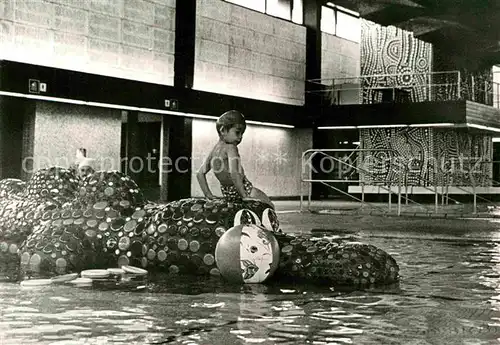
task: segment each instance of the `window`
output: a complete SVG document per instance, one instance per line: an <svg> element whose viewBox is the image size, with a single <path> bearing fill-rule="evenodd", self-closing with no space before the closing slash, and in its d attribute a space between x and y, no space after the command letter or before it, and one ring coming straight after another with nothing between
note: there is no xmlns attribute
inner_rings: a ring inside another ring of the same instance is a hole
<svg viewBox="0 0 500 345"><path fill-rule="evenodd" d="M298 24L303 24L303 0L293 0L292 17L292 21Z"/></svg>
<svg viewBox="0 0 500 345"><path fill-rule="evenodd" d="M266 13L270 15L289 20L291 20L292 10L292 0L267 0Z"/></svg>
<svg viewBox="0 0 500 345"><path fill-rule="evenodd" d="M337 36L356 42L360 42L361 30L359 17L355 17L346 13L338 11L337 14L337 33L336 31Z"/></svg>
<svg viewBox="0 0 500 345"><path fill-rule="evenodd" d="M321 31L334 35L336 34L336 24L335 11L333 8L322 6L321 21Z"/></svg>
<svg viewBox="0 0 500 345"><path fill-rule="evenodd" d="M225 0L225 1L255 10L264 13L300 24L304 23L303 22L303 0Z"/></svg>
<svg viewBox="0 0 500 345"><path fill-rule="evenodd" d="M328 1L327 6L322 6L321 21L321 31L356 42L360 42L361 31L361 27L359 15L357 13L336 5Z"/></svg>
<svg viewBox="0 0 500 345"><path fill-rule="evenodd" d="M226 1L251 9L261 12L265 13L266 9L266 0L226 0Z"/></svg>

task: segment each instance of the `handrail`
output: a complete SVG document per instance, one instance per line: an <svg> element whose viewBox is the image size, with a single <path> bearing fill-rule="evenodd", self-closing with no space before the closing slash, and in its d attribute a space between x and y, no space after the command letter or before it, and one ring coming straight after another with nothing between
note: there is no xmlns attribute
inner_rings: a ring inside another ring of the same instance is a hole
<svg viewBox="0 0 500 345"><path fill-rule="evenodd" d="M302 153L301 182L300 209L302 213L303 197L303 182L319 182L324 184L329 180L312 180L312 178L307 179L303 179L304 163L304 157L309 153L313 153L309 159L312 160L316 154L320 153L329 157L340 163L351 167L358 171L368 175L372 175L370 172L342 161L335 157L326 154L325 152L390 152L397 153L397 151L392 149L308 149ZM398 215L400 214L401 208L401 182L399 178L398 189ZM389 192L389 210L391 205L392 188L381 187ZM360 201L364 204L368 204L363 200L364 198L360 200L347 193L338 190L356 200ZM308 207L310 207L311 199L311 185L308 192ZM354 182L351 180L340 180L337 182ZM334 189L339 190L338 189L332 186L328 185L330 187ZM311 175L311 170L308 174ZM404 198L408 200L410 199ZM410 201L414 202L413 200Z"/></svg>
<svg viewBox="0 0 500 345"><path fill-rule="evenodd" d="M351 152L349 158L357 152L386 152L390 154L397 154L397 151L393 149L363 149L359 147L355 149L308 149L302 153L301 189L300 204L300 209L302 212L303 199L304 195L303 190L303 183L319 182L337 191L365 204L369 204L364 201L364 180L337 179L321 180L312 179L312 170L309 171L309 179L304 179L303 175L304 171L305 157L310 153L309 162L318 154L328 157L334 161L353 169L353 173L355 172L364 174L368 176L375 176L372 172L354 165L358 161L359 155L354 161L352 165L347 162L329 154L326 152ZM429 187L425 184L429 184L430 181L417 176L418 180L425 182L424 185L418 186L435 193L435 210L437 213L438 207L438 196L441 195L443 205L446 197L447 204L449 200L459 202L449 196L449 187L453 187L463 191L470 195L474 195L474 214L477 210L477 198L490 202L492 201L477 195L473 170L468 170L473 191L472 192L458 185L450 186L450 175L445 173L444 177L447 184L441 186L441 193L438 192L438 186ZM401 195L401 178L397 178L398 193L392 191L391 184L395 179L377 181L375 182L388 183L389 187L380 186L378 187L389 192L389 211L391 206L391 194L398 194L398 215L400 214L401 202L401 198L425 208L423 205ZM344 183L355 182L362 184L362 199L357 198L331 185L326 183L331 183L340 182ZM309 208L311 201L311 185L309 185L308 202ZM487 164L500 163L500 161L489 161L479 162L481 164ZM404 187L407 192L409 186L404 178ZM500 183L488 177L491 181ZM379 207L370 204L374 208Z"/></svg>
<svg viewBox="0 0 500 345"><path fill-rule="evenodd" d="M319 153L323 154L328 157L332 158L342 164L346 165L355 169L356 170L360 171L364 174L373 176L373 174L367 170L354 166L342 161L337 158L320 151ZM425 209L427 209L425 206L413 200L406 197L402 197L407 201L410 201L415 204L420 206ZM331 180L328 182L363 182L365 181L347 180L341 180L335 181ZM401 184L401 180L399 177L398 182L398 200L401 198L400 193ZM389 187L387 188L383 186L378 187L381 188L389 192L390 196L392 194L392 190L390 187L391 184L389 183ZM439 194L436 189L432 192L436 193L436 203L435 207L437 212L437 195ZM380 182L391 182L394 180L385 180ZM327 180L317 180L315 181L322 182L320 181L327 182ZM391 198L389 197L389 207L391 202ZM376 150L389 151L382 149L378 149ZM405 183L405 188L409 187ZM398 209L400 209L400 204L398 204ZM424 186L424 188L430 190L430 189ZM313 182L316 180L312 180L309 182ZM369 149L365 150L374 151ZM396 151L391 149L390 151Z"/></svg>
<svg viewBox="0 0 500 345"><path fill-rule="evenodd" d="M321 78L309 79L305 81L313 83L317 81L327 80L346 79L344 80L352 79L371 78L394 77L406 75L451 75L455 74L460 76L460 70L451 70L451 71L417 72L406 73L386 74L361 75L357 76L340 77L332 78Z"/></svg>

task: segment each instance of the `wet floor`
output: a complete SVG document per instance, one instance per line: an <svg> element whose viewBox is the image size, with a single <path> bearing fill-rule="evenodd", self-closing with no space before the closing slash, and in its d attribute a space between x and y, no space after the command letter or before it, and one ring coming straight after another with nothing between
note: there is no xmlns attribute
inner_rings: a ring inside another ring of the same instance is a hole
<svg viewBox="0 0 500 345"><path fill-rule="evenodd" d="M419 344L500 344L500 224L483 220L447 220L290 214L280 216L282 228L288 232L326 234L375 245L393 255L400 265L401 283L397 286L367 291L339 291L330 287L282 284L230 286L215 278L201 280L189 277L157 276L144 288L140 286L117 289L104 286L93 288L78 288L67 286L53 286L28 288L12 283L0 283L0 344L194 344Z"/></svg>

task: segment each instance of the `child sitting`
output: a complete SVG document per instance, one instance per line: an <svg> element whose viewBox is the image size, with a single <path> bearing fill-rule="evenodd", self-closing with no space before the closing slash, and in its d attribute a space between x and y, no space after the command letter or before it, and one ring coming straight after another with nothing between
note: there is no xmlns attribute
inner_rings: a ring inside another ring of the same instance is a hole
<svg viewBox="0 0 500 345"><path fill-rule="evenodd" d="M243 114L235 110L231 110L220 116L216 123L217 131L219 135L219 140L215 145L199 170L197 174L197 179L206 198L215 198L208 186L206 175L212 169L221 186L221 191L224 197L230 201L236 201L248 198L258 199L274 208L273 204L267 195L259 189L253 186L250 181L246 178L243 168L240 163L241 158L238 151L237 146L241 141L246 128L246 123Z"/></svg>

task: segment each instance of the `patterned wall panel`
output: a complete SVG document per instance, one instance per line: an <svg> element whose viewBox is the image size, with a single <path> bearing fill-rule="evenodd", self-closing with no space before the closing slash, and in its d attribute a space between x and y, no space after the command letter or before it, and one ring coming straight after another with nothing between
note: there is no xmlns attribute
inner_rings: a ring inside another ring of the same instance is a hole
<svg viewBox="0 0 500 345"><path fill-rule="evenodd" d="M408 86L410 101L422 101L426 99L428 90L426 86L429 82L427 73L432 72L432 45L414 38L412 33L392 26L384 27L366 20L361 20L361 75L379 75L413 73L394 77L363 78L362 83L362 97L363 103L381 102L383 93L375 93L370 89L378 87Z"/></svg>
<svg viewBox="0 0 500 345"><path fill-rule="evenodd" d="M361 145L362 149L367 149L374 150L363 155L359 163L364 165L364 169L371 172L371 174L365 174L361 179L370 184L381 184L386 185L390 183L395 184L419 186L417 185L428 185L427 181L432 181L434 178L433 171L429 167L433 151L432 131L424 128L400 129L364 129L360 131Z"/></svg>
<svg viewBox="0 0 500 345"><path fill-rule="evenodd" d="M434 143L434 156L439 166L437 178L438 184L451 185L469 185L490 186L492 181L492 166L493 150L492 136L483 134L472 134L466 131L435 129L433 141Z"/></svg>
<svg viewBox="0 0 500 345"><path fill-rule="evenodd" d="M415 186L449 185L454 186L491 186L492 170L491 162L493 149L491 135L479 134L472 134L466 131L461 131L446 129L414 128L406 129L364 129L360 131L361 148L375 150L364 154L358 163L366 171L370 171L370 174L363 174L360 179L368 184L379 185L397 184Z"/></svg>

